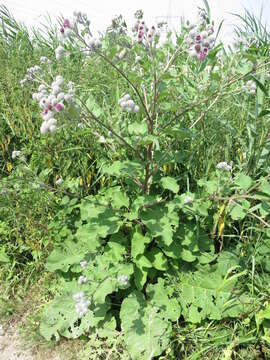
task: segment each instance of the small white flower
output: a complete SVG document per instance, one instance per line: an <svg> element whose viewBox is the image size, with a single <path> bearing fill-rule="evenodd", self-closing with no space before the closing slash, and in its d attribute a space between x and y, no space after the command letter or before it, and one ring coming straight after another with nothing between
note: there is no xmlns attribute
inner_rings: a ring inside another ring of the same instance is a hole
<svg viewBox="0 0 270 360"><path fill-rule="evenodd" d="M46 86L43 84L41 84L38 89L39 91L46 90Z"/></svg>
<svg viewBox="0 0 270 360"><path fill-rule="evenodd" d="M64 80L62 76L61 75L57 75L56 78L55 84L59 86L61 86L63 84Z"/></svg>
<svg viewBox="0 0 270 360"><path fill-rule="evenodd" d="M129 100L126 102L126 106L132 109L134 108L135 104L133 100Z"/></svg>
<svg viewBox="0 0 270 360"><path fill-rule="evenodd" d="M91 302L90 300L87 300L86 301L84 292L81 292L73 295L73 299L76 303L75 305L75 309L79 317L85 316L88 311L88 307L90 306Z"/></svg>
<svg viewBox="0 0 270 360"><path fill-rule="evenodd" d="M124 48L118 55L118 57L120 60L124 58L127 52L126 48L125 50Z"/></svg>
<svg viewBox="0 0 270 360"><path fill-rule="evenodd" d="M40 101L44 94L40 92L39 92L37 93L36 94L36 100L39 101Z"/></svg>
<svg viewBox="0 0 270 360"><path fill-rule="evenodd" d="M15 150L12 152L12 159L14 159L20 156L21 155L21 151Z"/></svg>
<svg viewBox="0 0 270 360"><path fill-rule="evenodd" d="M58 180L56 180L55 184L57 185L61 185L63 182L63 180L61 176Z"/></svg>
<svg viewBox="0 0 270 360"><path fill-rule="evenodd" d="M64 96L64 100L68 103L72 103L74 100L72 95L71 94L67 94Z"/></svg>
<svg viewBox="0 0 270 360"><path fill-rule="evenodd" d="M48 100L51 104L53 100L54 101L56 98L56 96L51 94L51 95L48 96Z"/></svg>
<svg viewBox="0 0 270 360"><path fill-rule="evenodd" d="M68 54L64 48L65 47L59 46L58 46L55 51L55 55L57 60L59 60L64 57L68 55Z"/></svg>
<svg viewBox="0 0 270 360"><path fill-rule="evenodd" d="M231 165L230 165L226 162L221 162L216 165L216 166L218 170L224 170L228 172L231 171L232 167Z"/></svg>
<svg viewBox="0 0 270 360"><path fill-rule="evenodd" d="M118 277L118 282L122 285L126 286L128 283L129 278L128 277L127 275L121 275L119 276Z"/></svg>
<svg viewBox="0 0 270 360"><path fill-rule="evenodd" d="M138 105L135 105L134 108L134 112L137 113L138 113L140 109Z"/></svg>
<svg viewBox="0 0 270 360"><path fill-rule="evenodd" d="M127 95L124 95L122 99L125 101L127 101L131 99L131 96L129 94L125 94Z"/></svg>
<svg viewBox="0 0 270 360"><path fill-rule="evenodd" d="M85 284L87 281L88 280L87 277L83 276L80 276L78 280L78 284Z"/></svg>
<svg viewBox="0 0 270 360"><path fill-rule="evenodd" d="M206 39L208 36L208 32L206 31L202 31L201 34L200 33L202 39Z"/></svg>
<svg viewBox="0 0 270 360"><path fill-rule="evenodd" d="M100 136L98 141L101 143L106 143L106 140L104 136Z"/></svg>
<svg viewBox="0 0 270 360"><path fill-rule="evenodd" d="M57 100L58 102L64 99L65 95L63 92L60 92L57 96Z"/></svg>
<svg viewBox="0 0 270 360"><path fill-rule="evenodd" d="M80 262L80 267L81 265L82 269L86 269L87 265L87 261L84 260Z"/></svg>
<svg viewBox="0 0 270 360"><path fill-rule="evenodd" d="M73 300L78 302L82 300L84 300L85 296L85 293L84 292L80 292L73 295Z"/></svg>
<svg viewBox="0 0 270 360"><path fill-rule="evenodd" d="M58 95L56 94L60 93L61 89L58 85L54 85L56 86L53 86L52 90L52 94L54 95Z"/></svg>
<svg viewBox="0 0 270 360"><path fill-rule="evenodd" d="M184 204L188 204L192 202L193 200L191 196L187 195L184 199Z"/></svg>

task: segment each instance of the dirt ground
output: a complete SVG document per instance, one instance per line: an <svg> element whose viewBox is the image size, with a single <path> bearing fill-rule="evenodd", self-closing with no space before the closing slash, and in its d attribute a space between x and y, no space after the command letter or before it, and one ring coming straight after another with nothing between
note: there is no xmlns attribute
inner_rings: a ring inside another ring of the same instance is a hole
<svg viewBox="0 0 270 360"><path fill-rule="evenodd" d="M26 345L15 326L17 325L11 325L8 329L4 330L2 335L0 335L0 359L3 360L42 360L46 359L47 360L62 360L60 356L55 354L47 354L47 357L44 352L38 353L37 349L34 349Z"/></svg>

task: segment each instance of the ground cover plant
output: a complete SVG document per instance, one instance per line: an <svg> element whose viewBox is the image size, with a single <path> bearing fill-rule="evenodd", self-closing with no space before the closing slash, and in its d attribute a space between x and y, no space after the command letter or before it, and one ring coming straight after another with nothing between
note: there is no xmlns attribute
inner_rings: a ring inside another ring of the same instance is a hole
<svg viewBox="0 0 270 360"><path fill-rule="evenodd" d="M37 331L47 342L78 338L86 345L79 358L92 359L185 359L254 359L269 358L269 259L270 249L269 201L270 193L269 170L269 34L260 21L247 12L242 27L237 28L237 43L225 49L218 37L220 27L212 22L209 5L205 1L205 8L199 9L197 23L184 22L176 34L168 33L165 40L161 36L164 24L155 25L145 23L142 10L136 12L131 35L122 17L115 18L107 31L98 38L93 37L87 15L77 11L73 19L59 18L59 24L46 29L45 36L36 30L32 36L2 7L1 43L3 83L0 104L2 112L1 139L2 146L0 216L2 283L7 272L10 285L6 286L2 300L7 307L7 297L26 278L26 287L45 271L56 277L57 283L39 314ZM24 62L15 62L18 57L24 57ZM16 72L8 70L14 65Z"/></svg>

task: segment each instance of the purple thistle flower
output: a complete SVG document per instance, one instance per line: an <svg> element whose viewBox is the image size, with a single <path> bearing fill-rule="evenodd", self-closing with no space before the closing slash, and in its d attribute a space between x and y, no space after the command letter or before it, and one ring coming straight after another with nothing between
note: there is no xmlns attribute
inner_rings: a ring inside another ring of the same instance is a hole
<svg viewBox="0 0 270 360"><path fill-rule="evenodd" d="M70 28L70 21L67 19L65 19L63 25L64 28Z"/></svg>
<svg viewBox="0 0 270 360"><path fill-rule="evenodd" d="M58 102L55 106L56 110L60 112L60 110L61 112L64 108L63 104L59 103Z"/></svg>
<svg viewBox="0 0 270 360"><path fill-rule="evenodd" d="M200 54L200 60L203 61L205 60L206 54L205 53L201 51Z"/></svg>

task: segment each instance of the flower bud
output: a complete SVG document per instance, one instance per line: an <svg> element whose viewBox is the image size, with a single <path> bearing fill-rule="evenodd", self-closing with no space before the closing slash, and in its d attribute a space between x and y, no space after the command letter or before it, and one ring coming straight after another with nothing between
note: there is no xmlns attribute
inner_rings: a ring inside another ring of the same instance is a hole
<svg viewBox="0 0 270 360"><path fill-rule="evenodd" d="M47 133L49 128L48 127L46 122L44 121L41 126L40 129L41 134L43 135Z"/></svg>
<svg viewBox="0 0 270 360"><path fill-rule="evenodd" d="M49 128L49 129L51 133L55 133L57 131L57 127L55 125L51 125Z"/></svg>
<svg viewBox="0 0 270 360"><path fill-rule="evenodd" d="M59 86L58 85L54 85L56 86L53 86L52 90L52 94L57 95L61 90Z"/></svg>
<svg viewBox="0 0 270 360"><path fill-rule="evenodd" d="M135 104L133 100L129 100L126 102L126 106L131 108L132 110L134 108Z"/></svg>
<svg viewBox="0 0 270 360"><path fill-rule="evenodd" d="M130 100L131 98L132 97L128 94L124 95L122 99L126 101Z"/></svg>
<svg viewBox="0 0 270 360"><path fill-rule="evenodd" d="M64 99L65 95L63 92L60 92L57 96L57 101L60 101Z"/></svg>
<svg viewBox="0 0 270 360"><path fill-rule="evenodd" d="M49 127L55 125L56 127L57 123L57 120L54 118L52 118L47 121L47 126Z"/></svg>
<svg viewBox="0 0 270 360"><path fill-rule="evenodd" d="M137 113L138 113L140 109L138 105L135 105L134 108L134 112Z"/></svg>

